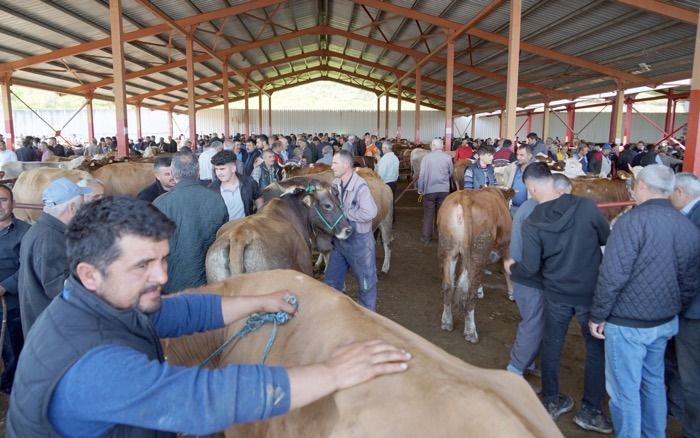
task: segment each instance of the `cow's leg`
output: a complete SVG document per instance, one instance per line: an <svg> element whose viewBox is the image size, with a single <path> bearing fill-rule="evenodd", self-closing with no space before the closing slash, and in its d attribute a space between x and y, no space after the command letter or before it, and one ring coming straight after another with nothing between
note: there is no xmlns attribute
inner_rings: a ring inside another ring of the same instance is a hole
<svg viewBox="0 0 700 438"><path fill-rule="evenodd" d="M325 263L325 258L323 253L319 253L316 261L314 265L314 270L318 272L320 272L323 265L325 272L325 266L327 266L327 263Z"/></svg>
<svg viewBox="0 0 700 438"><path fill-rule="evenodd" d="M390 269L391 253L392 229L393 214L390 211L380 224L379 229L384 252L384 259L381 271L386 275Z"/></svg>
<svg viewBox="0 0 700 438"><path fill-rule="evenodd" d="M477 288L472 285L481 285L481 281L483 264L476 262L468 269L469 275L467 283L467 289L463 292L466 294L465 315L464 337L469 342L474 343L478 343L479 339L476 327L475 314L475 309L477 298Z"/></svg>
<svg viewBox="0 0 700 438"><path fill-rule="evenodd" d="M455 291L454 282L457 259L456 255L447 254L442 257L443 279L442 284L443 306L443 311L441 321L441 329L447 331L453 331L453 323L452 306L454 302L454 295Z"/></svg>
<svg viewBox="0 0 700 438"><path fill-rule="evenodd" d="M478 299L483 299L484 297L484 293L483 284L480 284L477 290L476 295Z"/></svg>

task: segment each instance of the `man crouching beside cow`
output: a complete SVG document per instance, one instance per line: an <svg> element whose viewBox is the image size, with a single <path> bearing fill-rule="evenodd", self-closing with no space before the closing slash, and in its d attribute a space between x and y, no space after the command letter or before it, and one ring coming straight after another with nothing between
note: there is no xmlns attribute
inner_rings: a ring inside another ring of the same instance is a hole
<svg viewBox="0 0 700 438"><path fill-rule="evenodd" d="M167 363L160 342L160 337L174 337L222 328L255 312L296 312L288 301L292 292L271 290L269 295L226 297L214 294L190 294L161 299L161 293L168 277L169 240L175 230L175 224L151 204L127 197L108 197L83 206L67 227L67 248L70 276L62 292L38 318L27 338L19 363L11 399L6 429L7 437L42 436L173 436L177 433L210 434L227 428L235 423L257 421L305 406L338 390L351 387L381 375L405 371L411 354L379 340L350 343L338 348L322 362L287 369L262 365L232 365L219 369L175 367Z"/></svg>

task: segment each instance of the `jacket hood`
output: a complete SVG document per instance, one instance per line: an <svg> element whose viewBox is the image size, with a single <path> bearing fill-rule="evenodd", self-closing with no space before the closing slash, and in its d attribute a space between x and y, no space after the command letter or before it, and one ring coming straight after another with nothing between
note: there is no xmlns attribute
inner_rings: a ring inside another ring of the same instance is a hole
<svg viewBox="0 0 700 438"><path fill-rule="evenodd" d="M542 204L534 210L530 218L532 223L535 227L544 231L557 233L565 231L573 226L576 208L580 201L577 197L567 194L565 194L554 200Z"/></svg>

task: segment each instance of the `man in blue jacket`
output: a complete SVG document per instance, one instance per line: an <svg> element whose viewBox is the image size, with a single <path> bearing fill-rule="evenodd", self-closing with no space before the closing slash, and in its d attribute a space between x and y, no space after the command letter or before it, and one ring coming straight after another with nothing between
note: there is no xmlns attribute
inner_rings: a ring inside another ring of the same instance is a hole
<svg viewBox="0 0 700 438"><path fill-rule="evenodd" d="M408 354L388 344L373 342L354 343L340 348L324 363L287 369L262 365L233 365L218 369L175 367L166 363L160 343L160 337L174 337L221 328L254 312L295 312L288 300L290 294L285 291L259 296L222 297L218 295L194 294L161 299L161 291L167 280L168 239L175 230L175 224L148 202L125 197L107 197L89 204L80 210L67 229L67 252L71 275L63 291L45 310L32 328L20 359L5 430L8 437L68 436L93 437L174 437L177 432L198 435L207 435L227 428L234 423L257 421L309 404L335 391L361 383L378 375L402 371L407 367Z"/></svg>

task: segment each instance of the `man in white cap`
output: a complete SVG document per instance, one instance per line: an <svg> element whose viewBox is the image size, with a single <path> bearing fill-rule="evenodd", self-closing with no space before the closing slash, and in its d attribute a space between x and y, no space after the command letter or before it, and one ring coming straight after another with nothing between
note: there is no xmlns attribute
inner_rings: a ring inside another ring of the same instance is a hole
<svg viewBox="0 0 700 438"><path fill-rule="evenodd" d="M83 196L92 192L92 188L79 186L66 178L61 177L49 184L43 193L43 211L37 221L24 236L20 252L20 266L18 278L18 284L21 320L25 338L37 317L60 292L69 273L69 268L66 253L65 231L67 225L84 202Z"/></svg>

